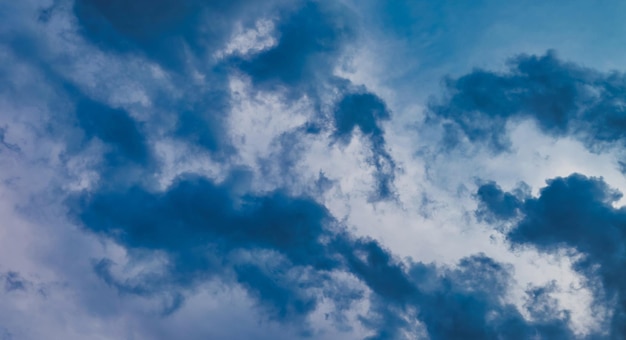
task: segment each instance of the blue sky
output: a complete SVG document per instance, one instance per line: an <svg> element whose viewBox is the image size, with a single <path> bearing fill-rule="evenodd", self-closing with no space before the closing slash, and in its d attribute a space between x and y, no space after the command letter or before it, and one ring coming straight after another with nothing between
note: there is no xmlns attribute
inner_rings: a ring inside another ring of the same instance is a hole
<svg viewBox="0 0 626 340"><path fill-rule="evenodd" d="M626 77L623 72L626 50L625 3L618 1L502 1L150 0L28 0L0 2L0 339L622 339L626 337L626 199Z"/></svg>

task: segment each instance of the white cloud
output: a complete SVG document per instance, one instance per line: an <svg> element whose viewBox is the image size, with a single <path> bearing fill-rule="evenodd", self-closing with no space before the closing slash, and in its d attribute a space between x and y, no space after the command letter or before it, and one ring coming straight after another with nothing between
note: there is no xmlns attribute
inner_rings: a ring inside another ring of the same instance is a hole
<svg viewBox="0 0 626 340"><path fill-rule="evenodd" d="M256 20L254 27L245 29L242 23L238 23L230 40L222 50L215 52L214 56L218 59L222 59L232 55L247 57L265 50L269 49L277 44L277 39L275 38L274 23L272 20L264 19Z"/></svg>

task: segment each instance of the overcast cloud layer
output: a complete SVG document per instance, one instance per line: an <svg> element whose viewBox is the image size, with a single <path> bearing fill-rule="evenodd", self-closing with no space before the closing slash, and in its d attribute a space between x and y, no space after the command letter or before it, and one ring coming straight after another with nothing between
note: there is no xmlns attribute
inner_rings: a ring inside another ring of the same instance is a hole
<svg viewBox="0 0 626 340"><path fill-rule="evenodd" d="M626 151L626 4L620 1L586 2L423 1L185 0L23 0L0 2L0 339L626 339Z"/></svg>

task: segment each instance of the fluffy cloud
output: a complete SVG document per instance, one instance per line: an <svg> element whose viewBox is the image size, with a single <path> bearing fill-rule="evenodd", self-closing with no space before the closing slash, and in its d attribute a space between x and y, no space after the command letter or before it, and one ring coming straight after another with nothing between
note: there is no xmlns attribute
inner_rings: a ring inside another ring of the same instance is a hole
<svg viewBox="0 0 626 340"><path fill-rule="evenodd" d="M626 283L619 269L624 265L623 251L625 219L624 207L616 208L611 205L620 198L622 194L607 186L600 178L589 178L579 174L573 174L565 178L557 178L549 180L546 187L541 189L539 197L535 198L504 193L496 184L486 184L480 188L479 195L482 205L481 214L504 220L520 217L511 230L507 231L506 236L513 246L532 246L543 252L555 252L561 249L570 249L582 255L574 264L574 268L585 276L596 295L598 308L610 308L612 316L609 337L618 337L624 334L624 298Z"/></svg>
<svg viewBox="0 0 626 340"><path fill-rule="evenodd" d="M502 151L507 149L509 142L503 132L508 120L533 119L544 133L556 136L572 135L584 141L588 148L596 150L604 146L617 143L620 147L624 137L623 105L622 97L625 81L623 75L615 72L606 74L561 61L550 51L545 56L519 56L509 61L510 67L508 73L501 73L477 70L458 79L450 79L446 85L450 95L441 104L433 104L432 109L436 117L448 119L450 123L444 123L446 128L446 144L456 144L463 136L474 142L485 142L495 150Z"/></svg>
<svg viewBox="0 0 626 340"><path fill-rule="evenodd" d="M384 7L370 1L358 6L349 1L172 1L31 0L0 5L0 124L0 338L122 338L135 339L202 338L337 339L621 338L624 331L623 209L616 207L621 195L610 187L620 169L598 166L611 180L561 173L538 192L530 186L561 160L574 167L576 156L618 165L624 140L622 123L624 76L563 61L553 53L515 56L502 71L473 70L465 75L446 78L443 94L426 92L413 85L414 99L392 68L409 69L415 64L405 44L415 43L431 53L422 66L446 67L442 49L428 47L434 36L441 36L446 47L459 43L434 20L447 8L399 2ZM531 133L542 146L549 139L563 144L545 147L546 157L520 170L503 161L529 162L520 140ZM389 53L381 62L366 59ZM449 11L471 11L466 5ZM422 101L429 93L439 100ZM380 46L394 47L382 54Z"/></svg>

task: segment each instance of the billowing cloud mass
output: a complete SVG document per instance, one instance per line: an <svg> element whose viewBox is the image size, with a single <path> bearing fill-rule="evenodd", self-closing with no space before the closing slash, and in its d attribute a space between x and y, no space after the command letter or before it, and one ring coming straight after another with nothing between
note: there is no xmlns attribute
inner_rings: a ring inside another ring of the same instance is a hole
<svg viewBox="0 0 626 340"><path fill-rule="evenodd" d="M282 0L260 1L153 0L24 0L0 4L0 339L585 339L626 339L626 222L624 166L626 77L606 65L619 65L621 54L581 32L579 16L591 11L577 1L553 22L538 14L560 8L561 4L506 4L495 1L462 6L453 2ZM619 20L617 5L594 9L594 20ZM598 55L574 53L576 41L597 43ZM550 35L527 28L527 17L535 19ZM527 6L524 20L512 14ZM588 28L606 35L604 24Z"/></svg>
<svg viewBox="0 0 626 340"><path fill-rule="evenodd" d="M623 194L609 187L601 178L589 178L579 174L573 174L565 178L549 179L546 187L541 189L539 197L519 197L504 192L494 183L483 185L479 190L481 205L481 214L503 220L518 219L512 228L505 233L512 246L532 246L543 252L556 252L563 249L575 252L580 255L574 263L574 268L586 277L586 284L590 286L598 297L597 308L611 308L610 333L616 337L625 334L626 316L626 279L620 269L626 265L624 255L624 241L626 229L626 207L615 208L613 205Z"/></svg>
<svg viewBox="0 0 626 340"><path fill-rule="evenodd" d="M457 79L450 79L446 81L448 96L442 103L433 104L434 117L445 120L447 143L460 143L459 139L465 137L473 142L483 142L498 151L506 150L509 144L505 132L506 123L510 121L532 119L544 133L558 137L571 135L582 140L586 146L594 150L610 145L623 146L626 130L623 96L626 84L626 77L619 72L603 73L559 60L552 50L541 56L522 55L509 60L509 69L504 73L481 70L476 70Z"/></svg>

